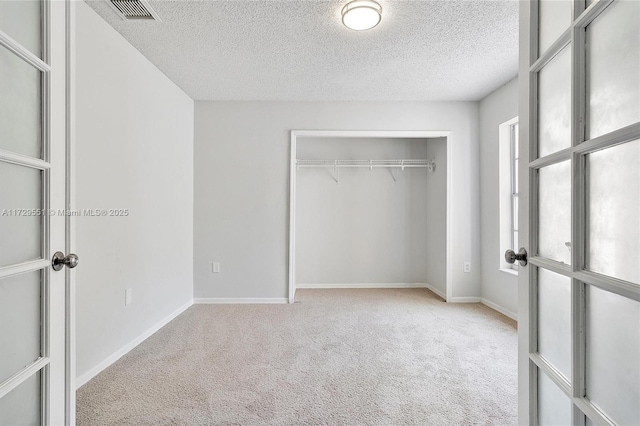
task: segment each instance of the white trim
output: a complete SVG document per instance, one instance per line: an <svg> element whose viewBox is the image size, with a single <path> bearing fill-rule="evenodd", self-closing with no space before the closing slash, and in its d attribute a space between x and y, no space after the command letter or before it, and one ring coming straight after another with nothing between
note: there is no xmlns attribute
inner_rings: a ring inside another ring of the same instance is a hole
<svg viewBox="0 0 640 426"><path fill-rule="evenodd" d="M295 207L296 179L296 162L297 158L296 147L296 139L297 133L293 131L291 132L290 153L290 178L289 201L290 212L289 215L289 258L288 301L290 303L294 303L295 295L295 230L296 226Z"/></svg>
<svg viewBox="0 0 640 426"><path fill-rule="evenodd" d="M446 302L455 303L477 303L481 302L481 298L479 297L452 297Z"/></svg>
<svg viewBox="0 0 640 426"><path fill-rule="evenodd" d="M480 303L516 321L518 320L518 316L517 313L515 313L489 300L484 298L480 298Z"/></svg>
<svg viewBox="0 0 640 426"><path fill-rule="evenodd" d="M449 302L453 296L453 255L452 248L453 226L453 204L452 200L453 178L453 157L453 132L446 132L447 165L446 190L446 287L445 292L446 294L445 301Z"/></svg>
<svg viewBox="0 0 640 426"><path fill-rule="evenodd" d="M500 268L499 271L513 276L518 277L519 274L517 269L507 268L506 269Z"/></svg>
<svg viewBox="0 0 640 426"><path fill-rule="evenodd" d="M79 388L88 382L97 375L133 349L156 332L166 325L194 304L193 300L191 300L161 320L139 336L108 357L93 368L81 376L76 378L76 388Z"/></svg>
<svg viewBox="0 0 640 426"><path fill-rule="evenodd" d="M537 83L530 71L530 65L535 62L538 49L538 35L532 36L532 31L538 26L538 2L519 2L519 53L518 105L519 125L519 173L518 180L521 194L519 198L519 245L528 248L530 252L534 253L529 231L530 223L529 210L530 182L529 167L530 153L534 148L530 143L530 139L537 130L533 125L535 121L533 116L537 113L537 109L532 107L531 97ZM529 308L532 292L529 286L529 281L534 268L528 266L518 276L518 418L518 425L535 424L532 414L537 404L537 395L532 389L534 382L532 378L533 369L529 358L530 342L530 328L534 323L531 319L532 313Z"/></svg>
<svg viewBox="0 0 640 426"><path fill-rule="evenodd" d="M49 170L51 167L51 163L40 159L32 158L19 154L6 151L0 150L0 158L5 162L28 167L37 169L42 170Z"/></svg>
<svg viewBox="0 0 640 426"><path fill-rule="evenodd" d="M28 50L4 32L0 31L0 45L6 48L26 62L43 72L51 72L51 66L44 60L40 58ZM42 12L42 19L44 23L49 20L48 12L45 8ZM45 44L49 42L48 38L49 36L46 28L43 28L43 34L46 34L43 41ZM43 46L43 52L51 49ZM48 54L42 56L49 56L50 52L45 52Z"/></svg>
<svg viewBox="0 0 640 426"><path fill-rule="evenodd" d="M340 130L333 131L331 130L292 130L292 135L299 137L335 138L429 138L446 137L450 135L451 131L412 131L394 130L388 131L368 130L362 131Z"/></svg>
<svg viewBox="0 0 640 426"><path fill-rule="evenodd" d="M65 98L66 139L65 208L70 211L76 208L76 175L75 171L76 115L76 8L75 2L69 1L65 3L66 27L65 71L66 83ZM76 352L76 274L75 269L65 268L65 285L66 293L65 306L66 310L65 331L65 425L71 426L76 424ZM65 215L65 253L76 253L76 238L75 217Z"/></svg>
<svg viewBox="0 0 640 426"><path fill-rule="evenodd" d="M46 357L41 357L1 383L0 384L0 398L1 398L8 394L17 387L33 376L36 373L50 363L50 358Z"/></svg>
<svg viewBox="0 0 640 426"><path fill-rule="evenodd" d="M519 120L519 116L517 116L504 122L499 125L499 128L508 129L508 127L509 127L515 124L518 124Z"/></svg>
<svg viewBox="0 0 640 426"><path fill-rule="evenodd" d="M425 283L305 283L305 284L296 284L297 289L347 289L388 288L426 288L429 286Z"/></svg>
<svg viewBox="0 0 640 426"><path fill-rule="evenodd" d="M447 300L446 294L434 286L430 284L426 283L425 286L427 289L434 293L445 301Z"/></svg>
<svg viewBox="0 0 640 426"><path fill-rule="evenodd" d="M34 271L49 267L51 265L51 261L46 259L42 259L40 260L30 261L16 265L12 265L0 268L0 278L5 278L9 276L14 275L20 274L26 272Z"/></svg>
<svg viewBox="0 0 640 426"><path fill-rule="evenodd" d="M66 2L49 0L43 3L43 23L46 29L44 38L45 48L44 61L49 63L50 71L43 73L43 105L42 112L43 126L43 160L50 163L50 168L44 172L43 186L44 190L43 207L56 210L65 208L66 117ZM45 283L45 308L43 313L44 337L44 355L50 357L50 364L44 369L43 402L44 424L65 424L66 405L66 323L66 301L65 280L66 272L54 272L50 266L44 269ZM65 236L65 217L45 215L43 219L45 237L43 257L48 260L56 250L64 250Z"/></svg>
<svg viewBox="0 0 640 426"><path fill-rule="evenodd" d="M452 256L452 210L453 154L453 131L404 131L400 130L390 131L350 131L340 130L336 131L328 130L291 130L289 175L290 179L289 198L289 257L288 302L293 304L296 290L295 275L295 226L296 220L295 203L296 181L296 149L298 137L337 138L434 138L445 137L447 146L446 211L446 284L446 301L451 301L453 289L452 274L453 267ZM443 294L435 293L441 296Z"/></svg>
<svg viewBox="0 0 640 426"><path fill-rule="evenodd" d="M288 298L194 298L194 304L282 304L291 303Z"/></svg>

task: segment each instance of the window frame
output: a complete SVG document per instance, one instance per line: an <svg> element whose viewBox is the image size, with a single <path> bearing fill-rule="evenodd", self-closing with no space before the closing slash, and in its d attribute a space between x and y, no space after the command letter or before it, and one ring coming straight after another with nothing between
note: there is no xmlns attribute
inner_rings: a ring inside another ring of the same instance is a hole
<svg viewBox="0 0 640 426"><path fill-rule="evenodd" d="M519 155L517 147L518 143L518 136L519 124L516 117L516 122L509 125L510 153L510 182L511 204L510 202L511 218L510 227L511 245L512 249L517 252L519 250L517 234L519 233L517 222L517 210L516 206L519 198L518 183L518 165ZM514 262L513 264L509 264L510 269L518 270L518 265Z"/></svg>
<svg viewBox="0 0 640 426"><path fill-rule="evenodd" d="M518 214L516 203L519 197L517 175L518 171L517 162L520 156L516 154L515 145L518 141L519 119L517 116L498 125L498 160L499 180L498 184L499 232L499 270L512 275L518 275L518 265L507 263L504 256L505 251L511 249L518 251L515 236L517 219L514 215Z"/></svg>

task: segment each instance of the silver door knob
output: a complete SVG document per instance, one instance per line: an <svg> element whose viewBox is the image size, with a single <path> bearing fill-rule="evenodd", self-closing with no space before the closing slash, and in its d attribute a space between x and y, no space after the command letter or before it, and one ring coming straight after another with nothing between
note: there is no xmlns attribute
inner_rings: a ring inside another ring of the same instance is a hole
<svg viewBox="0 0 640 426"><path fill-rule="evenodd" d="M58 251L53 255L52 262L52 268L56 271L60 271L65 265L70 268L74 268L79 264L79 259L77 255L72 253L65 256L62 252Z"/></svg>
<svg viewBox="0 0 640 426"><path fill-rule="evenodd" d="M517 260L521 266L527 266L527 250L523 247L516 253L510 249L505 252L505 259L508 264L514 264Z"/></svg>

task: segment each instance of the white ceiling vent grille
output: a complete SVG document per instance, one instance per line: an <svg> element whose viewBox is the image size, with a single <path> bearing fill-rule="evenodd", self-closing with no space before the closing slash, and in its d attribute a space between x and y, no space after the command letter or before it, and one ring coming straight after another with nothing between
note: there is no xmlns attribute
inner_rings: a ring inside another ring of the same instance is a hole
<svg viewBox="0 0 640 426"><path fill-rule="evenodd" d="M105 0L123 20L154 20L161 21L159 17L156 13L150 6L146 0Z"/></svg>

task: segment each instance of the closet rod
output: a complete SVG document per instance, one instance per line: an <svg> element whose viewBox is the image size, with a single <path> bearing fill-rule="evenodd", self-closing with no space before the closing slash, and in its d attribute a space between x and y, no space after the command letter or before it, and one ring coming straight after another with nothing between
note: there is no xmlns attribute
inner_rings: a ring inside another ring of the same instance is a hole
<svg viewBox="0 0 640 426"><path fill-rule="evenodd" d="M296 166L297 170L301 167L306 168L318 167L323 168L329 168L333 169L335 173L334 178L335 182L339 183L339 168L369 168L370 171L374 168L389 168L397 170L390 170L394 181L396 181L399 173L407 168L426 168L432 173L435 168L435 159L414 159L392 160L312 160L296 159Z"/></svg>
<svg viewBox="0 0 640 426"><path fill-rule="evenodd" d="M310 160L298 159L295 164L299 167L330 167L334 168L351 167L361 167L376 168L380 167L397 168L413 168L417 167L430 168L432 169L435 165L435 160L419 159L391 160Z"/></svg>

